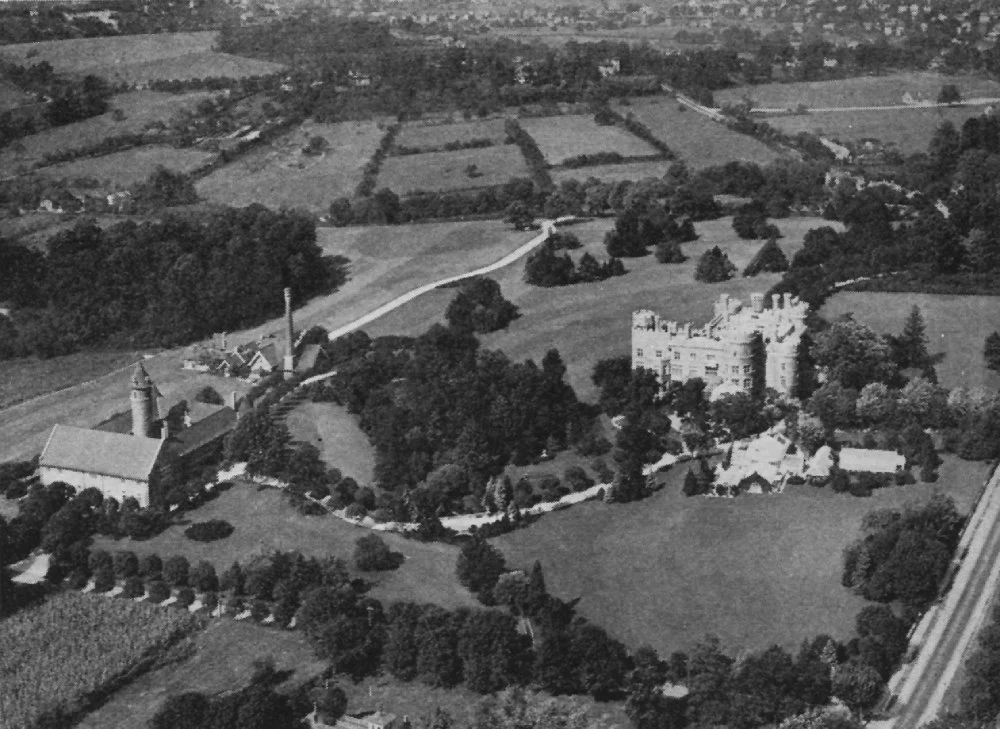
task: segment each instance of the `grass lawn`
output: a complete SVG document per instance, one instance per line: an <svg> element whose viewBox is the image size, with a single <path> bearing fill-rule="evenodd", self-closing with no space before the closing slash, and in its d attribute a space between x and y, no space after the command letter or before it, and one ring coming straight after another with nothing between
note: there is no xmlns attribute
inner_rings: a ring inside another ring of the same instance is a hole
<svg viewBox="0 0 1000 729"><path fill-rule="evenodd" d="M765 291L780 279L775 273L748 279L738 277L724 283L706 285L693 280L698 257L709 248L718 244L741 271L763 243L738 239L732 229L730 217L696 224L701 239L683 246L689 261L674 265L660 265L652 255L624 261L628 274L603 282L545 289L523 283L523 262L518 262L492 275L500 284L504 295L519 307L521 316L502 331L480 337L483 347L502 350L515 361L531 358L539 362L549 348L557 348L568 368L568 380L582 399L595 400L597 393L589 378L598 360L629 353L631 314L636 309L649 308L682 322L690 321L699 326L711 316L713 302L724 292L748 302L750 292ZM365 328L371 334L417 334L442 316L455 291L448 289L432 292ZM614 222L609 219L598 219L568 228L578 236L585 246L572 254L576 259L588 250L601 262L607 258L602 239ZM778 243L789 257L800 247L806 231L830 223L817 218L791 218L775 221L784 234Z"/></svg>
<svg viewBox="0 0 1000 729"><path fill-rule="evenodd" d="M519 120L520 125L532 136L549 164L558 165L569 158L584 154L592 154L606 152L616 152L625 157L652 155L659 154L655 148L618 126L603 126L596 123L591 115L566 115L549 117L527 117Z"/></svg>
<svg viewBox="0 0 1000 729"><path fill-rule="evenodd" d="M759 117L770 125L791 135L807 132L831 139L844 142L872 138L877 139L884 144L894 144L903 155L926 151L932 135L943 122L951 121L958 130L966 120L983 113L984 106L964 106L951 108L941 107L888 110L840 111L816 112L802 115L772 116Z"/></svg>
<svg viewBox="0 0 1000 729"><path fill-rule="evenodd" d="M621 114L631 113L659 139L665 143L691 167L696 169L723 164L736 160L766 164L780 157L778 153L754 138L730 130L721 124L710 122L690 111L681 111L677 101L668 97L651 97L632 100L629 105L617 107Z"/></svg>
<svg viewBox="0 0 1000 729"><path fill-rule="evenodd" d="M214 202L240 207L258 202L270 207L304 208L324 215L334 199L341 196L352 196L363 170L385 133L384 127L379 121L323 124L308 122L271 143L256 149L234 162L215 171L195 184L199 195ZM316 156L303 155L302 150L313 136L322 136L329 145L323 154Z"/></svg>
<svg viewBox="0 0 1000 729"><path fill-rule="evenodd" d="M83 148L99 143L108 137L143 132L152 122L164 122L186 109L193 109L202 100L215 94L208 92L196 92L178 95L151 91L136 91L112 97L111 104L112 110L120 110L126 115L122 121L115 121L112 112L71 124L50 129L21 139L0 151L0 168L12 172L26 170L41 163L43 156L47 153Z"/></svg>
<svg viewBox="0 0 1000 729"><path fill-rule="evenodd" d="M134 351L97 352L81 352L48 359L26 358L0 360L0 409L19 402L100 376L135 363L142 355ZM122 410L128 408L128 393L126 389L123 393Z"/></svg>
<svg viewBox="0 0 1000 729"><path fill-rule="evenodd" d="M217 34L211 31L115 36L96 38L86 38L7 45L0 49L0 55L18 63L48 61L57 72L77 74L96 74L114 82L132 83L156 79L173 80L209 77L240 77L271 74L281 69L282 65L211 51Z"/></svg>
<svg viewBox="0 0 1000 729"><path fill-rule="evenodd" d="M831 298L820 312L827 320L852 311L857 320L868 324L879 333L899 334L902 330L905 319L914 304L920 308L927 327L929 353L944 355L936 367L941 384L949 388L961 385L968 387L982 386L995 391L1000 385L1000 373L986 369L983 354L985 337L1000 327L1000 297L922 294L910 293L841 292Z"/></svg>
<svg viewBox="0 0 1000 729"><path fill-rule="evenodd" d="M366 435L359 427L357 417L349 414L345 408L332 403L320 403L306 402L291 411L286 421L294 440L310 443L319 448L323 460L330 466L338 468L346 478L348 476L363 484L372 482L374 468L374 453Z"/></svg>
<svg viewBox="0 0 1000 729"><path fill-rule="evenodd" d="M324 557L331 556L340 557L352 565L355 541L370 532L333 516L305 517L289 505L285 495L274 489L259 490L256 486L238 483L234 487L186 516L183 523L172 526L159 535L147 541L115 540L102 537L95 540L95 547L111 550L132 550L140 555L155 552L163 558L182 553L192 564L203 559L212 562L220 573L236 560L245 561L253 555L279 550L297 550L308 556ZM447 608L476 605L475 600L458 582L454 574L458 548L436 543L425 544L387 533L382 536L390 548L407 556L404 564L397 570L385 573L359 573L376 584L371 594L386 603L401 600L435 603ZM190 540L182 534L188 523L224 518L236 528L227 539L206 543Z"/></svg>
<svg viewBox="0 0 1000 729"><path fill-rule="evenodd" d="M529 173L519 148L515 145L499 145L494 147L435 152L389 157L385 159L378 177L378 187L387 187L401 196L418 190L434 191L472 189L502 185L515 177L526 177ZM475 165L475 174L469 174L470 165Z"/></svg>
<svg viewBox="0 0 1000 729"><path fill-rule="evenodd" d="M905 72L876 76L862 76L846 79L814 82L776 83L752 86L742 86L715 92L716 104L737 103L750 96L757 108L794 108L801 104L810 107L847 107L893 105L902 104L904 94L909 93L917 100L935 101L943 84L956 84L963 98L1000 97L1000 82L969 75L947 75L930 72Z"/></svg>
<svg viewBox="0 0 1000 729"><path fill-rule="evenodd" d="M77 160L42 168L39 173L50 178L72 180L87 178L96 180L101 190L112 191L132 187L147 180L159 165L173 171L187 174L207 164L216 155L196 149L178 149L163 145L150 145L96 157Z"/></svg>
<svg viewBox="0 0 1000 729"><path fill-rule="evenodd" d="M862 517L874 508L895 507L908 501L927 498L936 487L953 494L963 510L968 508L987 476L986 464L968 464L946 456L939 483L880 490L866 500L806 486L789 488L783 495L732 499L686 498L679 491L687 469L683 465L668 472L664 490L641 502L619 506L591 502L545 516L539 524L495 539L510 565L529 566L536 559L542 562L550 591L566 600L580 597L579 611L634 648L648 642L664 656L675 650L686 650L706 633L717 633L729 651L763 649L776 643L794 651L801 640L824 632L843 640L852 636L854 617L865 603L840 585L842 549L857 537Z"/></svg>
<svg viewBox="0 0 1000 729"><path fill-rule="evenodd" d="M409 122L403 125L395 141L398 146L430 150L442 149L446 144L456 142L466 142L479 139L489 139L498 145L504 142L506 136L503 118L485 119L454 123L428 123L420 121Z"/></svg>
<svg viewBox="0 0 1000 729"><path fill-rule="evenodd" d="M551 176L554 182L558 184L568 179L584 181L591 176L605 182L616 182L622 180L638 181L650 177L662 178L673 162L665 160L650 160L591 166L573 169L559 168L551 170Z"/></svg>
<svg viewBox="0 0 1000 729"><path fill-rule="evenodd" d="M111 695L107 702L86 716L77 726L83 729L132 729L145 726L165 700L172 695L192 691L210 694L234 690L247 684L251 676L253 660L271 657L278 671L292 671L290 678L278 688L291 688L321 673L326 664L316 659L301 633L267 628L257 625L222 619L211 621L208 627L192 636L187 643L191 656L161 667L139 677Z"/></svg>

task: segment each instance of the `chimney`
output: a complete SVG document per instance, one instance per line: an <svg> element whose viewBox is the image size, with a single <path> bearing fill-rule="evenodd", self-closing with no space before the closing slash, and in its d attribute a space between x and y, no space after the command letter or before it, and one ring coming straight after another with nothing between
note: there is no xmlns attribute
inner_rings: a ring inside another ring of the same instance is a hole
<svg viewBox="0 0 1000 729"><path fill-rule="evenodd" d="M772 306L773 310L777 312L782 308L781 299L781 294L772 294Z"/></svg>
<svg viewBox="0 0 1000 729"><path fill-rule="evenodd" d="M287 347L284 359L283 367L285 378L289 377L293 374L294 366L294 334L292 308L292 295L290 286L284 289L286 328Z"/></svg>
<svg viewBox="0 0 1000 729"><path fill-rule="evenodd" d="M754 313L762 313L764 306L764 293L751 293L751 308Z"/></svg>
<svg viewBox="0 0 1000 729"><path fill-rule="evenodd" d="M230 406L234 411L238 409L238 395L236 391L232 391L230 399Z"/></svg>
<svg viewBox="0 0 1000 729"><path fill-rule="evenodd" d="M222 351L226 351L227 347L227 332L222 332L221 347Z"/></svg>
<svg viewBox="0 0 1000 729"><path fill-rule="evenodd" d="M169 436L169 427L168 420L165 418L161 420L161 432L160 434L162 442L168 440Z"/></svg>

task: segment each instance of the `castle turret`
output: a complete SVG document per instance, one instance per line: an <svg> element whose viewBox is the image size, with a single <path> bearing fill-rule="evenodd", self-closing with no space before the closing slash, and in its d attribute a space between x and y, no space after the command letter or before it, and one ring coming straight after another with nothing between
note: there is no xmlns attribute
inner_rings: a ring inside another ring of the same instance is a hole
<svg viewBox="0 0 1000 729"><path fill-rule="evenodd" d="M751 293L751 308L753 312L758 314L763 313L765 298L763 293Z"/></svg>
<svg viewBox="0 0 1000 729"><path fill-rule="evenodd" d="M154 407L153 396L154 387L152 381L141 362L138 362L134 368L131 380L131 390L130 399L132 418L132 434L141 437L151 437L154 416L153 411Z"/></svg>

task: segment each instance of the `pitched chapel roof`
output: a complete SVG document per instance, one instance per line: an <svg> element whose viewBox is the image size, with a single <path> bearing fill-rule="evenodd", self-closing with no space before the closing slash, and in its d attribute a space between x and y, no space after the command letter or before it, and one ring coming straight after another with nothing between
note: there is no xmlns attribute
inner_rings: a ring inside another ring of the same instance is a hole
<svg viewBox="0 0 1000 729"><path fill-rule="evenodd" d="M156 438L148 438L63 425L55 425L39 460L39 467L61 468L76 471L94 473L142 481L148 480L163 447L163 441Z"/></svg>

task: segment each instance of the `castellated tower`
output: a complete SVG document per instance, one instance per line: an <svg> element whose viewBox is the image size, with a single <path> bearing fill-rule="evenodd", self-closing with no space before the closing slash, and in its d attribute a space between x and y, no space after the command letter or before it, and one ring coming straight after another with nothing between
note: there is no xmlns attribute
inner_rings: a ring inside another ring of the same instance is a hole
<svg viewBox="0 0 1000 729"><path fill-rule="evenodd" d="M696 377L702 379L714 396L751 390L753 380L752 343L755 334L760 333L766 348L765 386L789 396L795 389L798 345L805 327L808 305L793 296L772 296L772 308L766 308L763 293L753 293L748 307L723 293L714 306L714 316L706 325L696 330L690 323L682 324L667 320L650 310L634 311L632 323L632 366L654 370L664 387L673 382L683 382Z"/></svg>
<svg viewBox="0 0 1000 729"><path fill-rule="evenodd" d="M151 437L154 417L154 406L153 395L154 387L152 381L141 362L137 362L131 378L131 390L130 399L132 418L132 434L139 437Z"/></svg>

